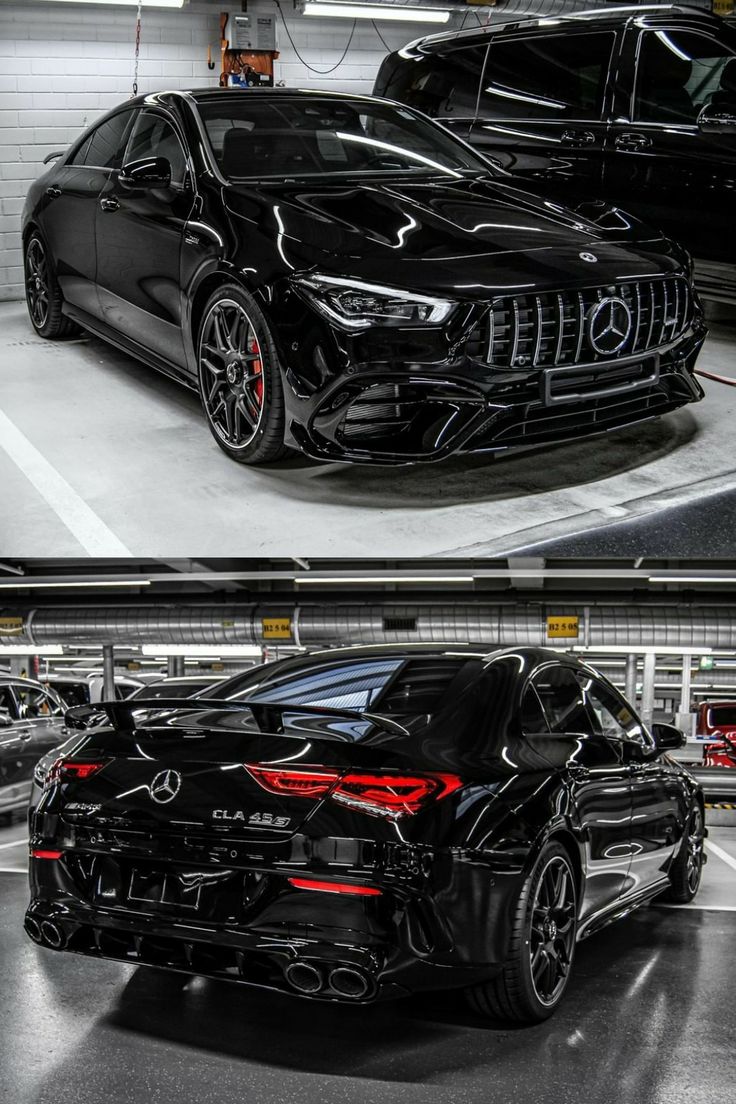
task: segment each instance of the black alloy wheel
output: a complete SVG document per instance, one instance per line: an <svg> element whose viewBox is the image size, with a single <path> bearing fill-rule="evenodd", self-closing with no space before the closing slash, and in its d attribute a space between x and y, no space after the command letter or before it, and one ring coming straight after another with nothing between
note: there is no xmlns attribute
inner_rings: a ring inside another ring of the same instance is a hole
<svg viewBox="0 0 736 1104"><path fill-rule="evenodd" d="M24 267L26 300L31 323L40 336L51 339L67 336L76 331L76 326L62 314L63 299L53 270L45 243L38 232L33 232L27 240L25 248Z"/></svg>
<svg viewBox="0 0 736 1104"><path fill-rule="evenodd" d="M283 442L284 419L283 390L276 351L265 320L255 301L236 285L228 285L217 290L205 306L197 346L199 388L202 403L210 429L218 444L232 458L243 463L265 463L280 459L286 452Z"/></svg>
<svg viewBox="0 0 736 1104"><path fill-rule="evenodd" d="M700 804L696 803L691 810L679 849L669 870L670 888L665 895L669 900L679 903L687 903L693 900L699 889L705 857L704 847L705 835L705 828L703 812Z"/></svg>
<svg viewBox="0 0 736 1104"><path fill-rule="evenodd" d="M486 1017L524 1023L538 1023L548 1018L559 1004L569 981L577 938L577 884L568 851L554 840L543 848L524 883L514 916L507 960L499 973L488 981L468 990L467 995L472 1008Z"/></svg>

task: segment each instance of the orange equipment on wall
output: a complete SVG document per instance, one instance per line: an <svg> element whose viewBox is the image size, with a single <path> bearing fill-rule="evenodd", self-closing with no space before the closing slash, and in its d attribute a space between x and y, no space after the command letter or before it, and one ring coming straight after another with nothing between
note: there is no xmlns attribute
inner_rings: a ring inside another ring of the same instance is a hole
<svg viewBox="0 0 736 1104"><path fill-rule="evenodd" d="M280 55L276 49L275 20L274 16L251 15L246 12L221 12L220 19L222 63L219 85L249 87L274 86L273 62Z"/></svg>

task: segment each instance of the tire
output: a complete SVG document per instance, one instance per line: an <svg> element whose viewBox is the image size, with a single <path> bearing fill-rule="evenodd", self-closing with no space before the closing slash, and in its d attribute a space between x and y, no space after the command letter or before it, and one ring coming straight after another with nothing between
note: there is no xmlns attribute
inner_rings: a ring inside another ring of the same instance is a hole
<svg viewBox="0 0 736 1104"><path fill-rule="evenodd" d="M543 848L522 888L513 918L508 960L497 976L466 991L467 998L474 1011L489 1018L529 1024L543 1022L553 1013L564 995L569 979L574 956L577 925L577 885L570 858L563 845L553 842Z"/></svg>
<svg viewBox="0 0 736 1104"><path fill-rule="evenodd" d="M697 801L690 812L680 847L670 867L669 873L670 887L664 894L664 898L672 902L684 904L693 900L699 889L704 861L704 841L705 835L703 810Z"/></svg>
<svg viewBox="0 0 736 1104"><path fill-rule="evenodd" d="M207 423L220 448L231 458L243 464L266 464L282 459L289 451L284 444L285 412L281 371L275 345L263 314L254 299L236 284L227 284L218 288L208 300L203 312L196 343L199 393Z"/></svg>
<svg viewBox="0 0 736 1104"><path fill-rule="evenodd" d="M26 241L24 251L24 268L26 301L31 323L35 331L42 337L48 339L57 339L70 336L78 332L78 327L62 313L63 299L53 268L45 242L39 231L33 230Z"/></svg>

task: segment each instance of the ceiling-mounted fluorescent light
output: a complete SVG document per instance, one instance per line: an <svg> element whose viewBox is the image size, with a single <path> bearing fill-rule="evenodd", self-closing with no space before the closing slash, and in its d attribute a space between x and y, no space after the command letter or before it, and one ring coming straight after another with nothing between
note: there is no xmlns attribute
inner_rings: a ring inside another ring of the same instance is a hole
<svg viewBox="0 0 736 1104"><path fill-rule="evenodd" d="M379 585L422 584L427 586L451 584L462 585L473 584L473 577L469 575L419 575L415 576L403 575L392 576L388 575L349 575L323 576L316 573L295 578L294 582L298 586L340 585L344 584L357 585Z"/></svg>
<svg viewBox="0 0 736 1104"><path fill-rule="evenodd" d="M45 589L53 588L72 589L95 587L140 587L150 585L151 579L138 579L118 580L114 578L107 580L86 580L82 579L76 580L71 576L68 581L54 580L36 580L25 578L13 580L0 580L0 589L28 589L32 588Z"/></svg>
<svg viewBox="0 0 736 1104"><path fill-rule="evenodd" d="M89 4L113 6L120 6L137 7L138 0L45 0L45 2L52 2L56 3L63 2L78 4ZM142 7L165 8L174 8L179 9L184 6L185 0L141 0Z"/></svg>
<svg viewBox="0 0 736 1104"><path fill-rule="evenodd" d="M178 656L207 657L217 658L234 656L241 657L261 657L262 649L258 646L242 644L208 645L144 644L141 649L142 655L158 657Z"/></svg>
<svg viewBox="0 0 736 1104"><path fill-rule="evenodd" d="M608 654L628 654L643 655L647 654L662 655L707 655L712 653L712 648L704 646L692 646L648 645L633 644L629 645L573 645L571 651L604 656Z"/></svg>
<svg viewBox="0 0 736 1104"><path fill-rule="evenodd" d="M0 655L19 655L23 656L34 655L50 656L63 654L63 650L62 646L57 644L49 645L34 645L29 643L24 645L0 645Z"/></svg>
<svg viewBox="0 0 736 1104"><path fill-rule="evenodd" d="M448 23L450 16L449 10L387 4L353 4L330 0L306 0L303 13L310 16L333 17L356 19L388 20L403 22L421 22L443 24Z"/></svg>
<svg viewBox="0 0 736 1104"><path fill-rule="evenodd" d="M648 583L677 584L694 584L731 585L736 584L736 576L702 574L700 575L689 575L663 574L656 575L648 575Z"/></svg>

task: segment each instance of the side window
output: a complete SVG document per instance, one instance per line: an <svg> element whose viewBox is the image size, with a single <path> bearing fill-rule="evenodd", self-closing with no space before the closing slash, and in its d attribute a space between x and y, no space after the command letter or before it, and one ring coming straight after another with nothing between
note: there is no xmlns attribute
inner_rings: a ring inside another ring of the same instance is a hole
<svg viewBox="0 0 736 1104"><path fill-rule="evenodd" d="M127 110L118 113L95 129L91 133L73 157L71 164L103 168L117 169L121 167L126 138L134 112Z"/></svg>
<svg viewBox="0 0 736 1104"><path fill-rule="evenodd" d="M166 157L171 165L171 184L183 186L186 172L186 161L185 154L177 134L171 123L161 116L154 113L144 111L140 113L135 123L126 149L125 158L126 163L149 157Z"/></svg>
<svg viewBox="0 0 736 1104"><path fill-rule="evenodd" d="M631 741L644 745L646 741L641 724L628 706L624 699L604 684L592 679L582 678L582 684L587 700L601 732L607 739Z"/></svg>
<svg viewBox="0 0 736 1104"><path fill-rule="evenodd" d="M492 39L485 71L481 85L479 112L481 117L503 119L509 118L596 119L601 115L604 93L615 36L613 32L594 32L574 35L541 35L524 39Z"/></svg>
<svg viewBox="0 0 736 1104"><path fill-rule="evenodd" d="M541 734L549 732L549 726L541 702L534 685L529 685L525 691L521 702L520 717L522 732L526 734Z"/></svg>
<svg viewBox="0 0 736 1104"><path fill-rule="evenodd" d="M560 665L548 667L534 677L533 684L544 712L551 733L590 733L592 729L591 717L586 708L584 692L577 679L573 670Z"/></svg>
<svg viewBox="0 0 736 1104"><path fill-rule="evenodd" d="M16 705L13 697L12 692L8 686L0 687L0 717L6 721L11 721L16 718Z"/></svg>
<svg viewBox="0 0 736 1104"><path fill-rule="evenodd" d="M479 85L487 48L486 42L479 45L462 47L439 54L408 60L396 68L385 89L385 96L413 106L431 116L443 118L447 117L466 118L475 116Z"/></svg>
<svg viewBox="0 0 736 1104"><path fill-rule="evenodd" d="M720 97L732 103L736 97L736 65L733 61L735 55L725 46L705 34L673 30L644 31L641 36L633 115L635 121L694 124L700 111L706 104L717 103Z"/></svg>
<svg viewBox="0 0 736 1104"><path fill-rule="evenodd" d="M18 704L20 719L33 719L51 716L59 711L57 705L45 692L34 687L28 687L18 683L14 687Z"/></svg>

